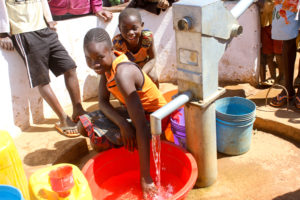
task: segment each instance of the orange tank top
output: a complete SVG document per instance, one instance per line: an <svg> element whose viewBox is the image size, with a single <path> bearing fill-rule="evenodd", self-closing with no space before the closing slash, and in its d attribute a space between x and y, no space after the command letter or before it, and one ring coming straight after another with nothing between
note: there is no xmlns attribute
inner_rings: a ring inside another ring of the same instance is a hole
<svg viewBox="0 0 300 200"><path fill-rule="evenodd" d="M146 74L141 70L142 73L144 78L144 82L142 86L142 88L138 89L137 92L140 98L140 100L144 109L146 113L151 113L157 110L163 106L167 103L165 99L162 95L161 93L156 86L148 76L147 74ZM108 91L112 93L118 100L124 104L125 104L125 102L124 98L118 88L115 79L115 75L117 71L117 67L122 63L127 63L129 62L135 65L137 65L129 60L126 55L120 52L116 51L114 51L114 52L117 57L114 61L113 60L112 67L110 73L105 73L105 74L107 81L106 88L107 86ZM138 66L136 67L140 69Z"/></svg>

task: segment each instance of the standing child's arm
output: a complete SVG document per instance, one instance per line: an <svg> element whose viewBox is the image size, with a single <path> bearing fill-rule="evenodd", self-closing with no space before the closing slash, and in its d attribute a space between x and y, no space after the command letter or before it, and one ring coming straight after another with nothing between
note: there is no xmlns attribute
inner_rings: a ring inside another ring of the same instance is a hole
<svg viewBox="0 0 300 200"><path fill-rule="evenodd" d="M8 15L6 7L5 2L6 1L2 0L0 2L0 47L6 50L12 51L14 49L13 46L12 40L11 40L9 35L10 31L10 28Z"/></svg>
<svg viewBox="0 0 300 200"><path fill-rule="evenodd" d="M10 32L10 28L8 15L6 7L5 2L6 1L2 0L0 2L0 33L8 33Z"/></svg>
<svg viewBox="0 0 300 200"><path fill-rule="evenodd" d="M101 18L105 21L109 21L111 20L113 16L111 12L107 10L104 10L102 6L102 0L91 0L90 3L91 3L91 7L93 12L96 16Z"/></svg>
<svg viewBox="0 0 300 200"><path fill-rule="evenodd" d="M55 31L56 31L55 25L56 27L57 22L53 21L52 15L50 9L49 5L47 0L43 0L41 1L43 9L43 14L46 22L49 28Z"/></svg>
<svg viewBox="0 0 300 200"><path fill-rule="evenodd" d="M106 87L106 79L105 75L101 75L101 79L99 85L99 107L100 109L105 115L107 117L120 128L123 143L126 149L133 151L136 145L135 144L135 131L131 124L124 118L121 116L119 114L112 106L109 101L110 95L110 94Z"/></svg>

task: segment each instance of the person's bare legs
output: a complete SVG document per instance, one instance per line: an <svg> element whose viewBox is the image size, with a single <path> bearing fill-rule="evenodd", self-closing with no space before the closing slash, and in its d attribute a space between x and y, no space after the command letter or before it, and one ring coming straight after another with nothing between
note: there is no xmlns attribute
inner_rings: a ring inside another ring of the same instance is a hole
<svg viewBox="0 0 300 200"><path fill-rule="evenodd" d="M275 56L279 72L279 74L277 78L276 79L276 83L280 83L278 84L282 85L286 82L285 81L284 79L285 79L283 71L284 71L283 67L284 68L282 60L282 55L280 54L275 54Z"/></svg>
<svg viewBox="0 0 300 200"><path fill-rule="evenodd" d="M300 86L300 60L299 58L298 65L298 73L296 78L294 82L294 87L299 88Z"/></svg>
<svg viewBox="0 0 300 200"><path fill-rule="evenodd" d="M266 80L266 63L267 65L266 60L267 55L266 57L266 55L261 53L261 57L260 68L260 83L263 84Z"/></svg>
<svg viewBox="0 0 300 200"><path fill-rule="evenodd" d="M285 90L282 90L279 95L278 95L271 100L270 105L274 107L280 107L286 104L287 101L292 100L293 96L295 95L295 91L293 85L294 66L296 57L296 46L295 39L293 39L289 40L283 41L282 56L283 71L284 79L284 86L286 87L288 94L289 98L287 98L287 94L286 94Z"/></svg>
<svg viewBox="0 0 300 200"><path fill-rule="evenodd" d="M285 82L284 86L285 86L290 96L294 96L295 92L293 86L294 65L296 57L296 44L295 40L297 39L290 39L292 40L283 41L282 61L283 65L284 74ZM285 93L283 90L282 93Z"/></svg>
<svg viewBox="0 0 300 200"><path fill-rule="evenodd" d="M73 111L72 118L74 121L79 116L86 113L86 112L83 108L81 102L80 91L79 87L79 83L76 72L76 68L74 68L64 73L65 83L71 99L73 107Z"/></svg>
<svg viewBox="0 0 300 200"><path fill-rule="evenodd" d="M50 106L57 115L59 118L61 127L74 127L75 125L75 124L68 116L64 111L59 103L57 98L49 84L44 84L46 85L39 85L38 88L41 95ZM71 129L65 130L65 133L68 134L76 134L78 133L76 129L75 127L75 129Z"/></svg>
<svg viewBox="0 0 300 200"><path fill-rule="evenodd" d="M270 72L271 78L272 80L273 78L275 82L276 76L276 63L274 63L274 56L273 54L271 55L267 55L267 64Z"/></svg>

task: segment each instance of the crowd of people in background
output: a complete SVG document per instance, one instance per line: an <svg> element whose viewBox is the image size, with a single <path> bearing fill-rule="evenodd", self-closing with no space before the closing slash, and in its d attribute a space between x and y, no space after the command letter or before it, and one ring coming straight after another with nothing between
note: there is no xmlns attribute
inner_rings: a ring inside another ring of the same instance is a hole
<svg viewBox="0 0 300 200"><path fill-rule="evenodd" d="M300 71L294 81L294 74L297 48L299 41L298 36L299 38L299 1L287 0L266 0L260 2L261 14L261 41L262 47L260 75L260 83L263 85L271 85L275 83L284 86L286 90L283 89L276 97L272 98L270 105L274 107L281 107L286 105L288 101L294 100L296 109L300 109ZM270 75L270 79L266 79L266 65L268 65Z"/></svg>

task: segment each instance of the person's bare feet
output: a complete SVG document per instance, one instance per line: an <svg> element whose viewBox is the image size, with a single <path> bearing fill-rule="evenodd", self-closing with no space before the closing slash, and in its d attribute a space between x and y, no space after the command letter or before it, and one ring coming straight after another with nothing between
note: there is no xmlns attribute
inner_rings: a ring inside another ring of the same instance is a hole
<svg viewBox="0 0 300 200"><path fill-rule="evenodd" d="M71 120L69 116L65 116L67 117L63 119L59 122L55 124L55 128L59 131L58 132L67 137L77 137L81 135L78 132L76 123L75 123Z"/></svg>
<svg viewBox="0 0 300 200"><path fill-rule="evenodd" d="M74 123L78 122L79 118L79 116L80 116L87 113L80 104L79 106L74 107L73 110L72 118L73 122L76 122Z"/></svg>

